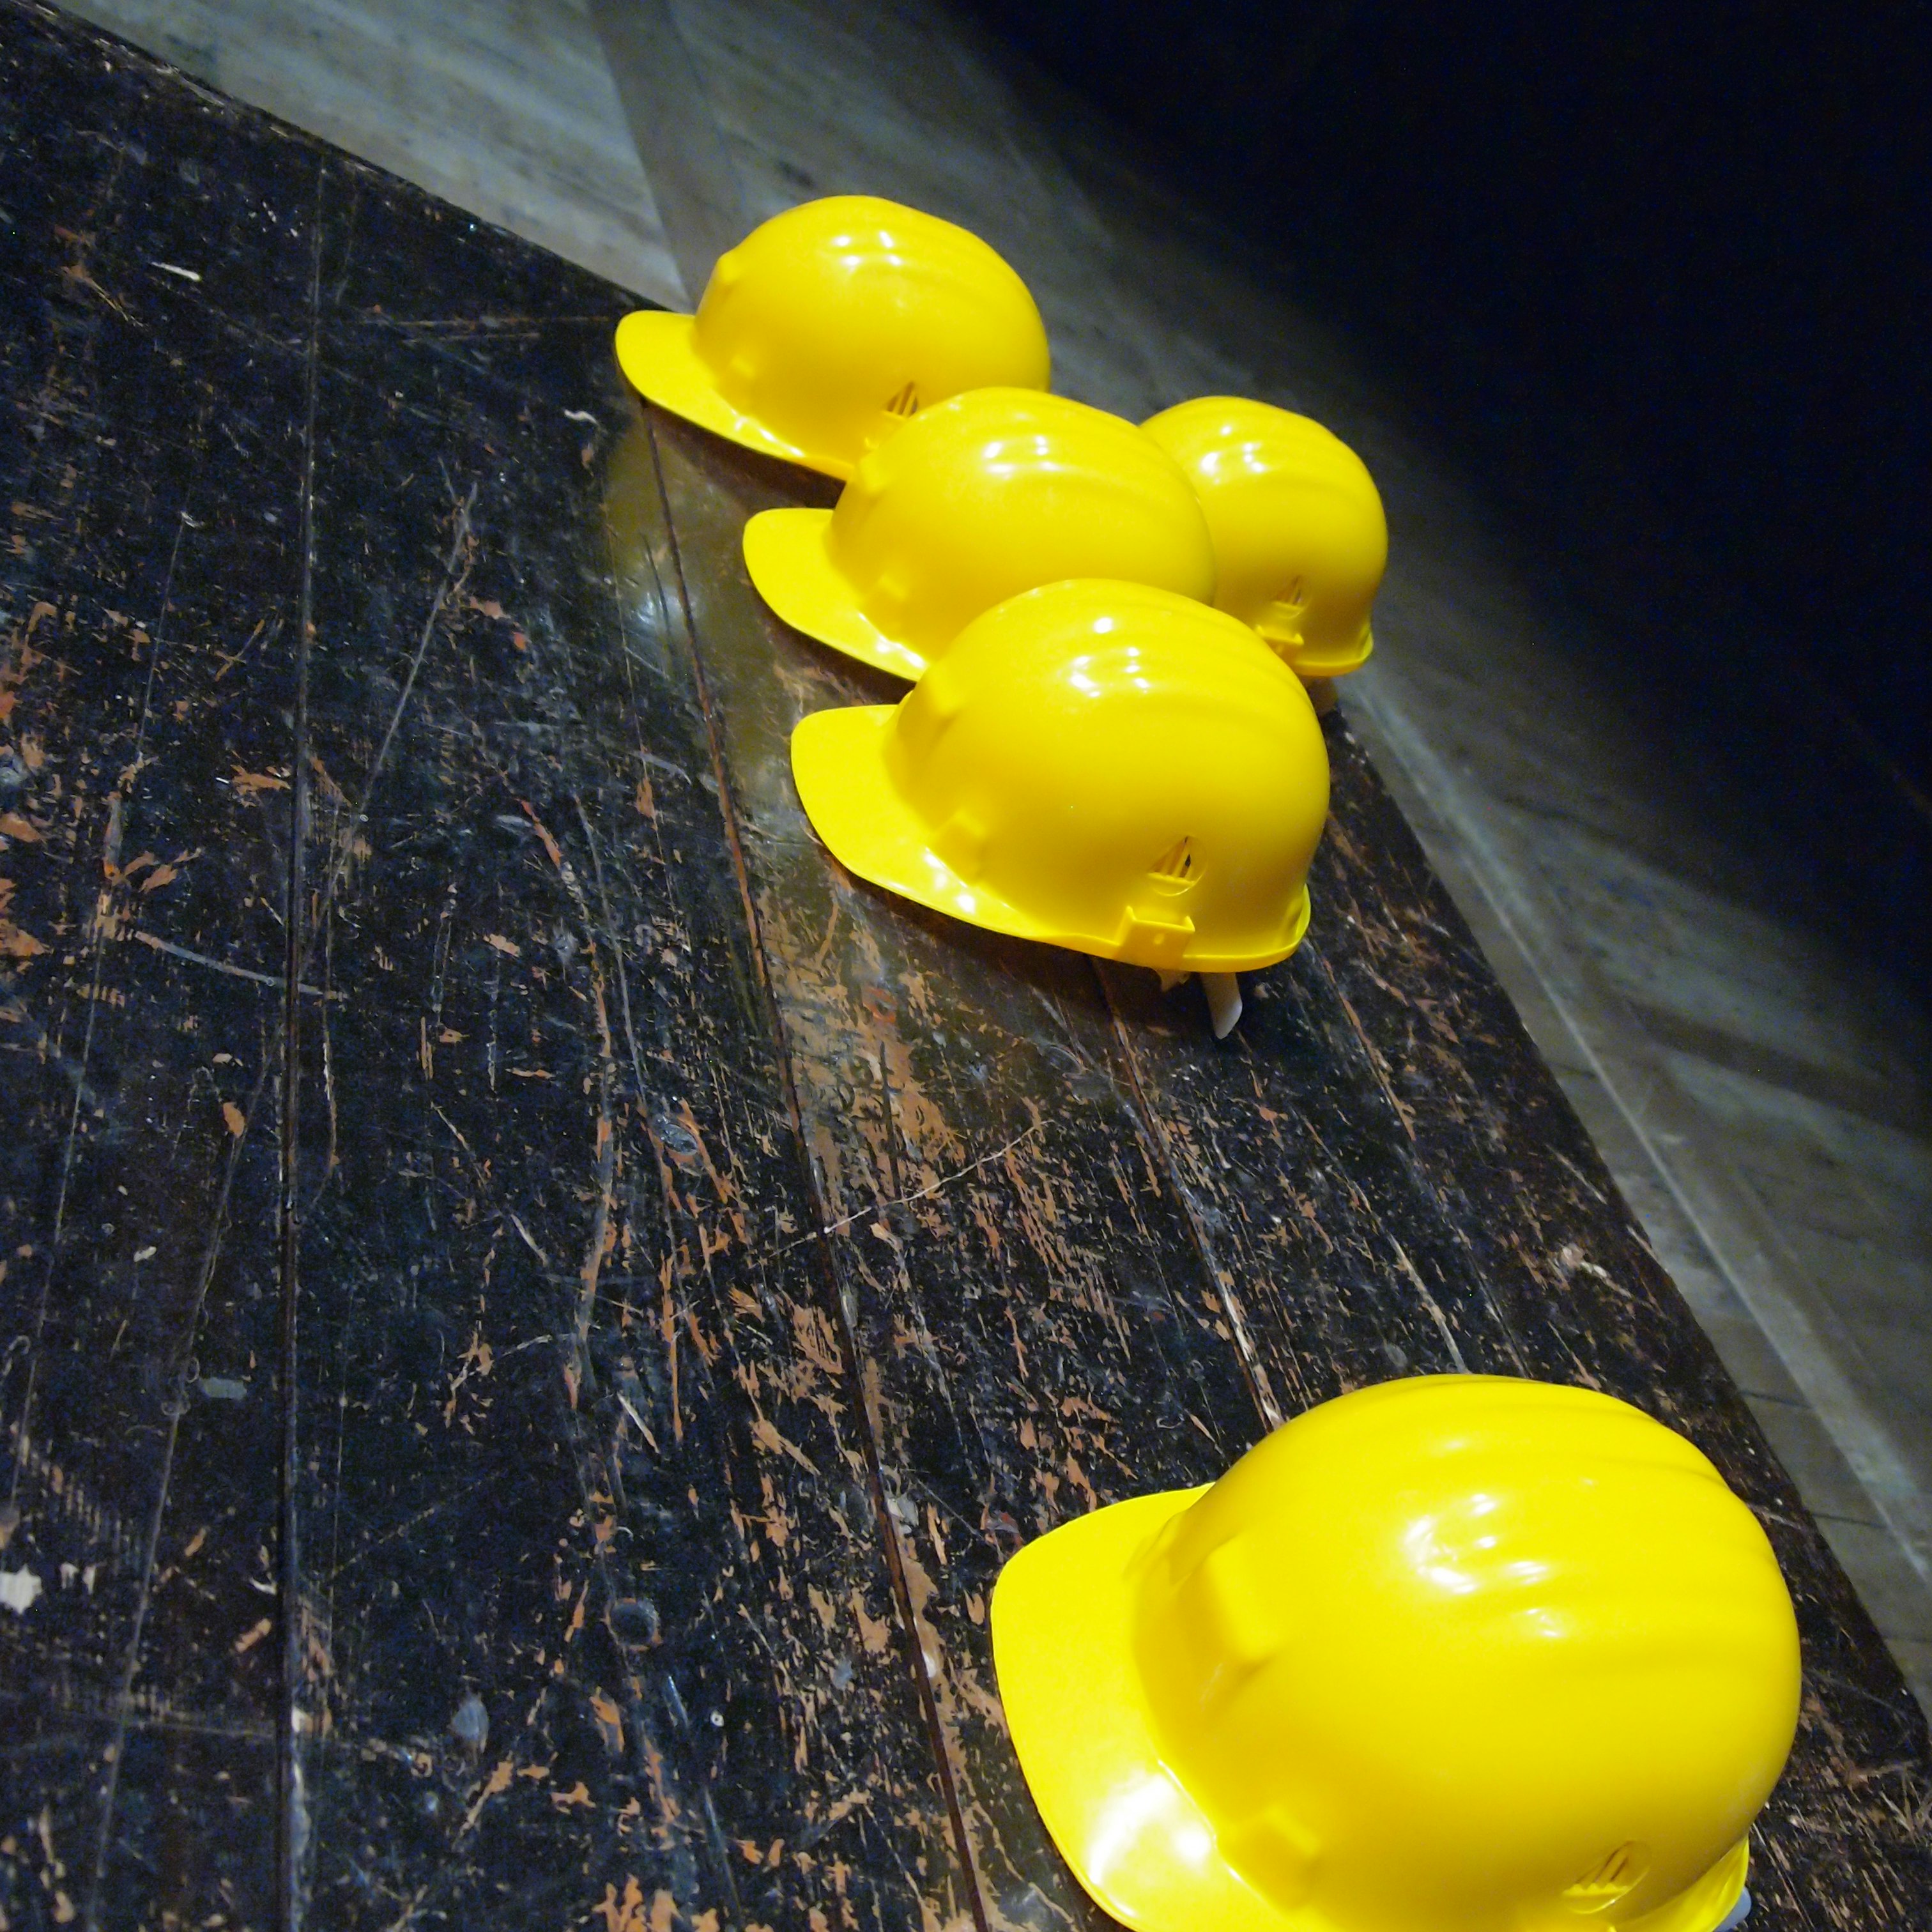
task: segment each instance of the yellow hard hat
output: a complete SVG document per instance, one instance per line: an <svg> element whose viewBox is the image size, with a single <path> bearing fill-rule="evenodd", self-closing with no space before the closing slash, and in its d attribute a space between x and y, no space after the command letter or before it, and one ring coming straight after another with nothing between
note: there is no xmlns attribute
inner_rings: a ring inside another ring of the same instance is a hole
<svg viewBox="0 0 1932 1932"><path fill-rule="evenodd" d="M1379 494L1361 460L1330 432L1309 418L1259 401L1214 396L1184 403L1149 418L1143 429L1177 458L1196 487L1214 540L1217 570L1216 604L1254 626L1304 677L1332 676L1359 668L1371 653L1370 608L1388 562L1388 529Z"/></svg>
<svg viewBox="0 0 1932 1932"><path fill-rule="evenodd" d="M1154 584L1204 602L1213 597L1215 566L1208 528L1187 478L1174 459L1131 423L1084 404L1040 392L1002 388L973 391L931 407L863 459L832 510L780 508L754 516L744 531L744 553L752 581L781 617L806 634L896 676L916 679L971 620L1010 596L1073 577L1122 579Z"/></svg>
<svg viewBox="0 0 1932 1932"><path fill-rule="evenodd" d="M998 1688L1022 1766L1051 1834L1087 1890L1115 1918L1147 1932L1718 1932L1742 1900L1749 1826L1776 1782L1796 1733L1800 1664L1794 1611L1766 1534L1701 1452L1642 1412L1600 1394L1543 1383L1460 1375L1399 1380L1328 1402L1273 1432L1211 1487L1147 1496L1078 1518L1020 1550L1000 1574L991 1610Z"/></svg>
<svg viewBox="0 0 1932 1932"><path fill-rule="evenodd" d="M1209 606L1147 585L1076 580L1023 592L975 619L898 705L826 710L802 719L792 736L792 768L808 817L833 854L854 873L914 900L990 929L1170 970L1232 971L1273 964L1295 948L1308 922L1306 874L1324 820L1329 771L1319 724L1301 686L1247 628Z"/></svg>
<svg viewBox="0 0 1932 1932"><path fill-rule="evenodd" d="M814 200L769 219L718 260L694 316L642 310L624 316L616 332L616 354L626 377L650 400L751 448L845 479L868 450L918 411L962 391L994 385L1044 390L1049 377L1048 346L1040 313L1021 278L992 248L963 228L881 198L851 196Z"/></svg>

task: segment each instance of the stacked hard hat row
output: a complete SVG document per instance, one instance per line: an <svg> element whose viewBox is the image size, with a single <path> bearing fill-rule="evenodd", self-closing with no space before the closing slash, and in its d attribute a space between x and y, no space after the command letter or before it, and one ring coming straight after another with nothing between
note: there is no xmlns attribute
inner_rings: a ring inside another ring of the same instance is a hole
<svg viewBox="0 0 1932 1932"><path fill-rule="evenodd" d="M1700 1452L1667 1428L1606 1395L1523 1381L1448 1375L1396 1382L1336 1399L1277 1430L1210 1487L1135 1498L1051 1530L1011 1559L991 1605L995 1667L1014 1748L1049 1832L1088 1892L1126 1925L1160 1932L1724 1932L1748 1912L1747 1831L1778 1778L1796 1732L1799 1658L1792 1608L1764 1532ZM1031 297L1004 261L964 231L885 202L842 197L770 220L722 260L696 316L632 315L617 338L625 371L650 398L736 442L845 482L834 509L766 512L745 530L746 566L772 608L802 632L914 685L898 704L819 712L795 730L793 770L814 827L854 872L985 927L1174 972L1226 975L1285 957L1307 927L1306 873L1326 812L1326 754L1303 679L1336 675L1364 660L1387 538L1372 482L1350 452L1305 418L1229 398L1186 403L1138 427L1047 393L1048 346Z"/></svg>
<svg viewBox="0 0 1932 1932"><path fill-rule="evenodd" d="M720 260L694 317L640 312L620 325L617 350L628 376L652 400L743 445L844 480L835 508L767 511L743 533L749 575L776 612L803 633L916 687L900 704L821 712L800 724L792 747L797 789L814 829L850 871L912 899L986 927L1178 974L1227 976L1285 958L1308 926L1307 871L1327 812L1326 750L1304 682L1352 670L1370 652L1370 608L1387 558L1386 525L1372 480L1352 452L1308 418L1255 401L1213 397L1180 405L1139 426L1050 392L1045 328L1024 284L984 242L948 223L870 197L810 202L766 222Z"/></svg>

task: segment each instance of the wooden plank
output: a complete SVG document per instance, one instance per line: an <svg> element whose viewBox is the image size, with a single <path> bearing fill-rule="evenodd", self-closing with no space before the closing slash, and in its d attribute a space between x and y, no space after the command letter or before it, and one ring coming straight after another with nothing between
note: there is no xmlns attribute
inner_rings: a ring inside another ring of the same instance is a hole
<svg viewBox="0 0 1932 1932"><path fill-rule="evenodd" d="M26 1610L0 1610L0 1906L13 1924L202 1922L822 1928L1102 1924L1048 1846L1003 1735L983 1620L998 1565L1020 1540L1100 1501L1215 1474L1272 1420L1335 1390L1415 1366L1517 1366L1612 1387L1691 1430L1766 1517L1798 1592L1811 1675L1804 1736L1760 1844L1767 1926L1912 1923L1927 1915L1925 1740L1870 1632L1345 730L1311 947L1251 987L1254 1010L1230 1049L1141 976L980 935L854 884L824 857L790 793L785 740L803 710L890 693L770 621L738 567L743 515L831 492L668 422L646 428L610 366L611 292L370 173L322 155L1 2L11 230L0 364L29 436L0 446L22 541L0 560L10 699L0 770L28 829L1 851L20 949L0 1012L13 1137L0 1145L3 1332L0 1477L20 1485L0 1568L44 1585ZM307 710L298 700L304 425L317 382ZM299 1713L302 1781L278 1810L274 1736ZM299 1316L292 1407L272 1374L282 1309ZM277 1254L278 1161L292 1156L298 1241ZM304 953L286 1002L285 899L295 892ZM278 1110L278 1049L292 1018L298 1088ZM291 1491L274 1480L292 1417Z"/></svg>
<svg viewBox="0 0 1932 1932"><path fill-rule="evenodd" d="M11 10L0 19L8 215L21 247L2 271L10 361L12 543L4 559L7 655L0 743L9 922L0 1028L10 1130L0 1144L0 1328L8 1339L0 1406L1 1564L35 1599L0 1618L7 1749L0 1771L0 1908L13 1923L134 1924L146 1912L262 1918L274 1820L270 1714L279 1688L274 1646L261 1643L274 1484L236 1481L273 1443L278 1045L284 1023L280 854L286 848L289 638L299 451L285 432L301 363L262 322L290 266L287 237L260 205L300 199L314 157L184 94L158 99L143 75L112 58L76 62L74 37ZM230 274L199 282L154 266L220 242ZM197 171L212 148L232 170Z"/></svg>
<svg viewBox="0 0 1932 1932"><path fill-rule="evenodd" d="M620 303L550 262L366 177L328 219L309 738L310 976L332 997L304 1013L298 1501L309 1726L307 1913L317 1924L534 1926L879 1928L952 1922L965 1910L908 1647L899 1642L853 1384L813 1262L810 1208L686 655L665 636L649 554L615 542L629 510L613 432L629 417L610 349Z"/></svg>
<svg viewBox="0 0 1932 1932"><path fill-rule="evenodd" d="M1 1874L11 1923L62 1912L261 1922L305 1905L328 1923L575 1919L602 1910L616 1923L890 1925L957 1918L959 1887L917 1692L895 1619L866 1456L854 1446L856 1388L827 1339L803 1199L734 877L688 687L645 599L621 608L599 516L597 413L619 415L605 290L358 170L337 170L317 457L317 636L312 740L286 740L290 640L285 624L272 676L204 584L194 614L208 634L165 762L222 846L201 898L168 883L190 916L123 951L197 988L207 980L249 1021L245 1091L218 1089L195 1060L218 1160L184 1146L173 1095L150 1080L166 1145L135 1150L128 1171L187 1228L244 1146L262 1267L231 1292L212 1264L206 1309L220 1318L220 1359L180 1362L179 1322L160 1339L178 1383L186 1370L226 1432L191 1454L196 1412L167 1418L180 1438L170 1490L139 1444L121 1450L100 1508L70 1454L50 1482L88 1533L130 1508L162 1526L150 1627L166 1647L135 1648L124 1613L98 1646L110 1675L148 1659L167 1706L154 1724L48 1714L38 1694L74 1676L66 1654L28 1660L32 1717L10 1726ZM286 1820L300 1891L274 1899L272 1728L285 1708L273 1598L278 1407L259 1370L273 1361L275 1117L260 1084L277 1027L287 841L248 828L313 792L317 842L307 869L326 881L347 858L305 968L298 1518L308 1561L290 1628L313 1727L304 1808ZM152 368L127 348L128 385L99 415L165 447L218 366L235 483L252 514L298 467L307 279L249 261L216 207L188 211L256 310L217 317L217 340L150 317ZM145 640L111 638L63 728L90 757L117 754L118 710ZM220 497L206 519L208 575L259 591L296 507L284 494L279 536L242 532ZM76 864L103 826L80 815L16 902L74 926L94 889ZM247 160L230 155L231 195L306 264L311 171L274 222ZM453 566L439 456L478 487ZM105 539L156 546L112 490L89 497ZM80 1361L115 1309L106 1297L62 1302ZM69 1601L105 1624L116 1579L77 1564ZM278 738L263 750L239 730L226 694L245 691ZM16 1524L23 1558L62 1555L46 1511ZM133 247L163 218L102 196ZM247 405L284 434L265 454L251 443ZM532 674L478 702L476 670ZM54 1103L22 1158L61 1147ZM208 818L211 770L234 795L226 822ZM74 567L96 589L118 581L98 551ZM213 995L171 1009L205 1029ZM97 1405L116 1391L91 1371L81 1388Z"/></svg>
<svg viewBox="0 0 1932 1932"><path fill-rule="evenodd" d="M1012 1763L991 1668L985 1606L999 1566L1019 1544L1073 1513L1148 1488L1210 1480L1265 1426L1234 1340L1230 1308L1208 1274L1175 1194L1138 1126L1098 982L1086 961L929 916L845 877L812 837L791 790L790 727L806 710L897 692L790 632L766 614L744 575L737 536L756 508L830 493L654 412L669 514L800 1114L850 1346L866 1376L866 1405L908 1612L918 1632L955 1797L988 1925L1104 1924L1052 1850Z"/></svg>
<svg viewBox="0 0 1932 1932"><path fill-rule="evenodd" d="M1338 969L1372 1062L1407 1105L1403 1122L1420 1165L1460 1224L1536 1372L1598 1384L1649 1409L1698 1442L1757 1513L1774 1542L1798 1609L1807 1667L1805 1709L1792 1764L1758 1831L1758 1890L1796 1924L1910 1923L1932 1912L1932 1852L1922 1825L1932 1784L1925 1721L1855 1594L1706 1340L1648 1248L1580 1126L1549 1075L1355 741L1343 737L1336 759L1340 810L1352 837L1329 854L1324 874L1363 944L1354 969Z"/></svg>
<svg viewBox="0 0 1932 1932"><path fill-rule="evenodd" d="M1923 1720L1712 1349L1651 1253L1592 1147L1340 714L1327 725L1334 784L1333 817L1313 880L1316 910L1310 940L1292 963L1248 980L1250 1012L1225 1048L1162 1009L1136 974L1106 973L1138 1086L1192 1210L1221 1240L1229 1277L1258 1303L1248 1324L1268 1373L1294 1375L1309 1358L1310 1282L1354 1292L1358 1266L1443 1313L1443 1339L1468 1368L1581 1382L1633 1400L1698 1441L1757 1512L1775 1543L1799 1607L1809 1670L1805 1719L1792 1766L1758 1832L1758 1892L1792 1923L1852 1923L1874 1904L1904 1913L1932 1897L1932 1867L1910 1820L1927 1770ZM1341 1372L1379 1379L1372 1354ZM1370 1332L1394 1333L1384 1314Z"/></svg>
<svg viewBox="0 0 1932 1932"><path fill-rule="evenodd" d="M1090 1334L1057 1358L1053 1312L1023 1350L976 1323L971 1274L1000 1273L1009 1306L1048 1307L1064 1280L1106 1273L1132 1244L1118 1227L1062 1223L1051 1250L1010 1258L974 1252L988 1148L1024 1187L1091 1198L1080 1166L1094 1142L1137 1148L1165 1220L1156 1247L1169 1263L1191 1243L1207 1264L1226 1333L1241 1342L1251 1406L1222 1390L1202 1420L1222 1432L1389 1374L1450 1367L1542 1376L1607 1388L1649 1408L1705 1444L1777 1537L1804 1616L1812 1677L1799 1753L1759 1836L1767 1923L1843 1923L1855 1900L1909 1912L1932 1896L1910 1820L1924 1789L1925 1745L1914 1706L1713 1354L1646 1249L1598 1160L1340 719L1330 728L1336 816L1317 873L1317 936L1292 963L1248 981L1252 1013L1231 1047L1214 1045L1189 992L1162 1000L1150 974L1107 967L1112 1045L1075 960L1053 961L852 885L809 840L782 759L789 723L815 705L894 697L763 614L736 558L737 523L757 507L830 495L661 416L656 418L670 505L800 1100L830 1222L850 1219L837 1252L888 1490L906 1498L894 1522L989 1916L1070 1910L1058 1860L1028 1831L1024 1798L996 1726L974 1724L990 1685L971 1603L995 1562L970 1536L1018 1475L1052 1479L1060 1445L1039 1424L1055 1396L1106 1408L1129 1378ZM1008 1513L1029 1530L1159 1480L1120 1417L1084 1469L1091 1493L1058 1492ZM1037 1090L1024 1077L1047 1000L1072 1058ZM970 1442L949 1439L938 1419L970 1404ZM1000 1135L1006 1120L1030 1131L1023 1155ZM927 1499L958 1514L925 1522Z"/></svg>

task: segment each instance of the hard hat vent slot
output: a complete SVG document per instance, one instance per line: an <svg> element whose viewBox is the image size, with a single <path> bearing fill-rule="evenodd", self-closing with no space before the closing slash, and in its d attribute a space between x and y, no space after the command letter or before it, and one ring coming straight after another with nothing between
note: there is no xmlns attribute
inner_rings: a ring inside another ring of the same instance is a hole
<svg viewBox="0 0 1932 1932"><path fill-rule="evenodd" d="M1592 1870L1565 1889L1562 1898L1571 1910L1581 1916L1603 1911L1628 1896L1642 1881L1649 1868L1650 1855L1647 1847L1634 1841L1622 1844L1606 1855Z"/></svg>
<svg viewBox="0 0 1932 1932"><path fill-rule="evenodd" d="M920 396L915 383L909 380L886 402L884 407L887 412L903 418L910 418L919 412L921 406Z"/></svg>
<svg viewBox="0 0 1932 1932"><path fill-rule="evenodd" d="M1307 608L1304 598L1304 580L1298 576L1285 596L1269 602L1254 620L1256 629L1266 640L1277 646L1298 646L1305 642L1302 626Z"/></svg>
<svg viewBox="0 0 1932 1932"><path fill-rule="evenodd" d="M1156 893L1163 897L1179 897L1198 883L1201 873L1193 850L1190 836L1184 836L1162 855L1149 869L1148 879Z"/></svg>

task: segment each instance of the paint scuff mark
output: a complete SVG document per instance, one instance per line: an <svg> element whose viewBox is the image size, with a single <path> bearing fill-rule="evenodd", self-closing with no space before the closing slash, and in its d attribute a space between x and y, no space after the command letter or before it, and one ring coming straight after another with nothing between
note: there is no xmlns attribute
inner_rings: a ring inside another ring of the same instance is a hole
<svg viewBox="0 0 1932 1932"><path fill-rule="evenodd" d="M38 1575L29 1569L0 1571L0 1604L23 1616L42 1593L44 1586Z"/></svg>

